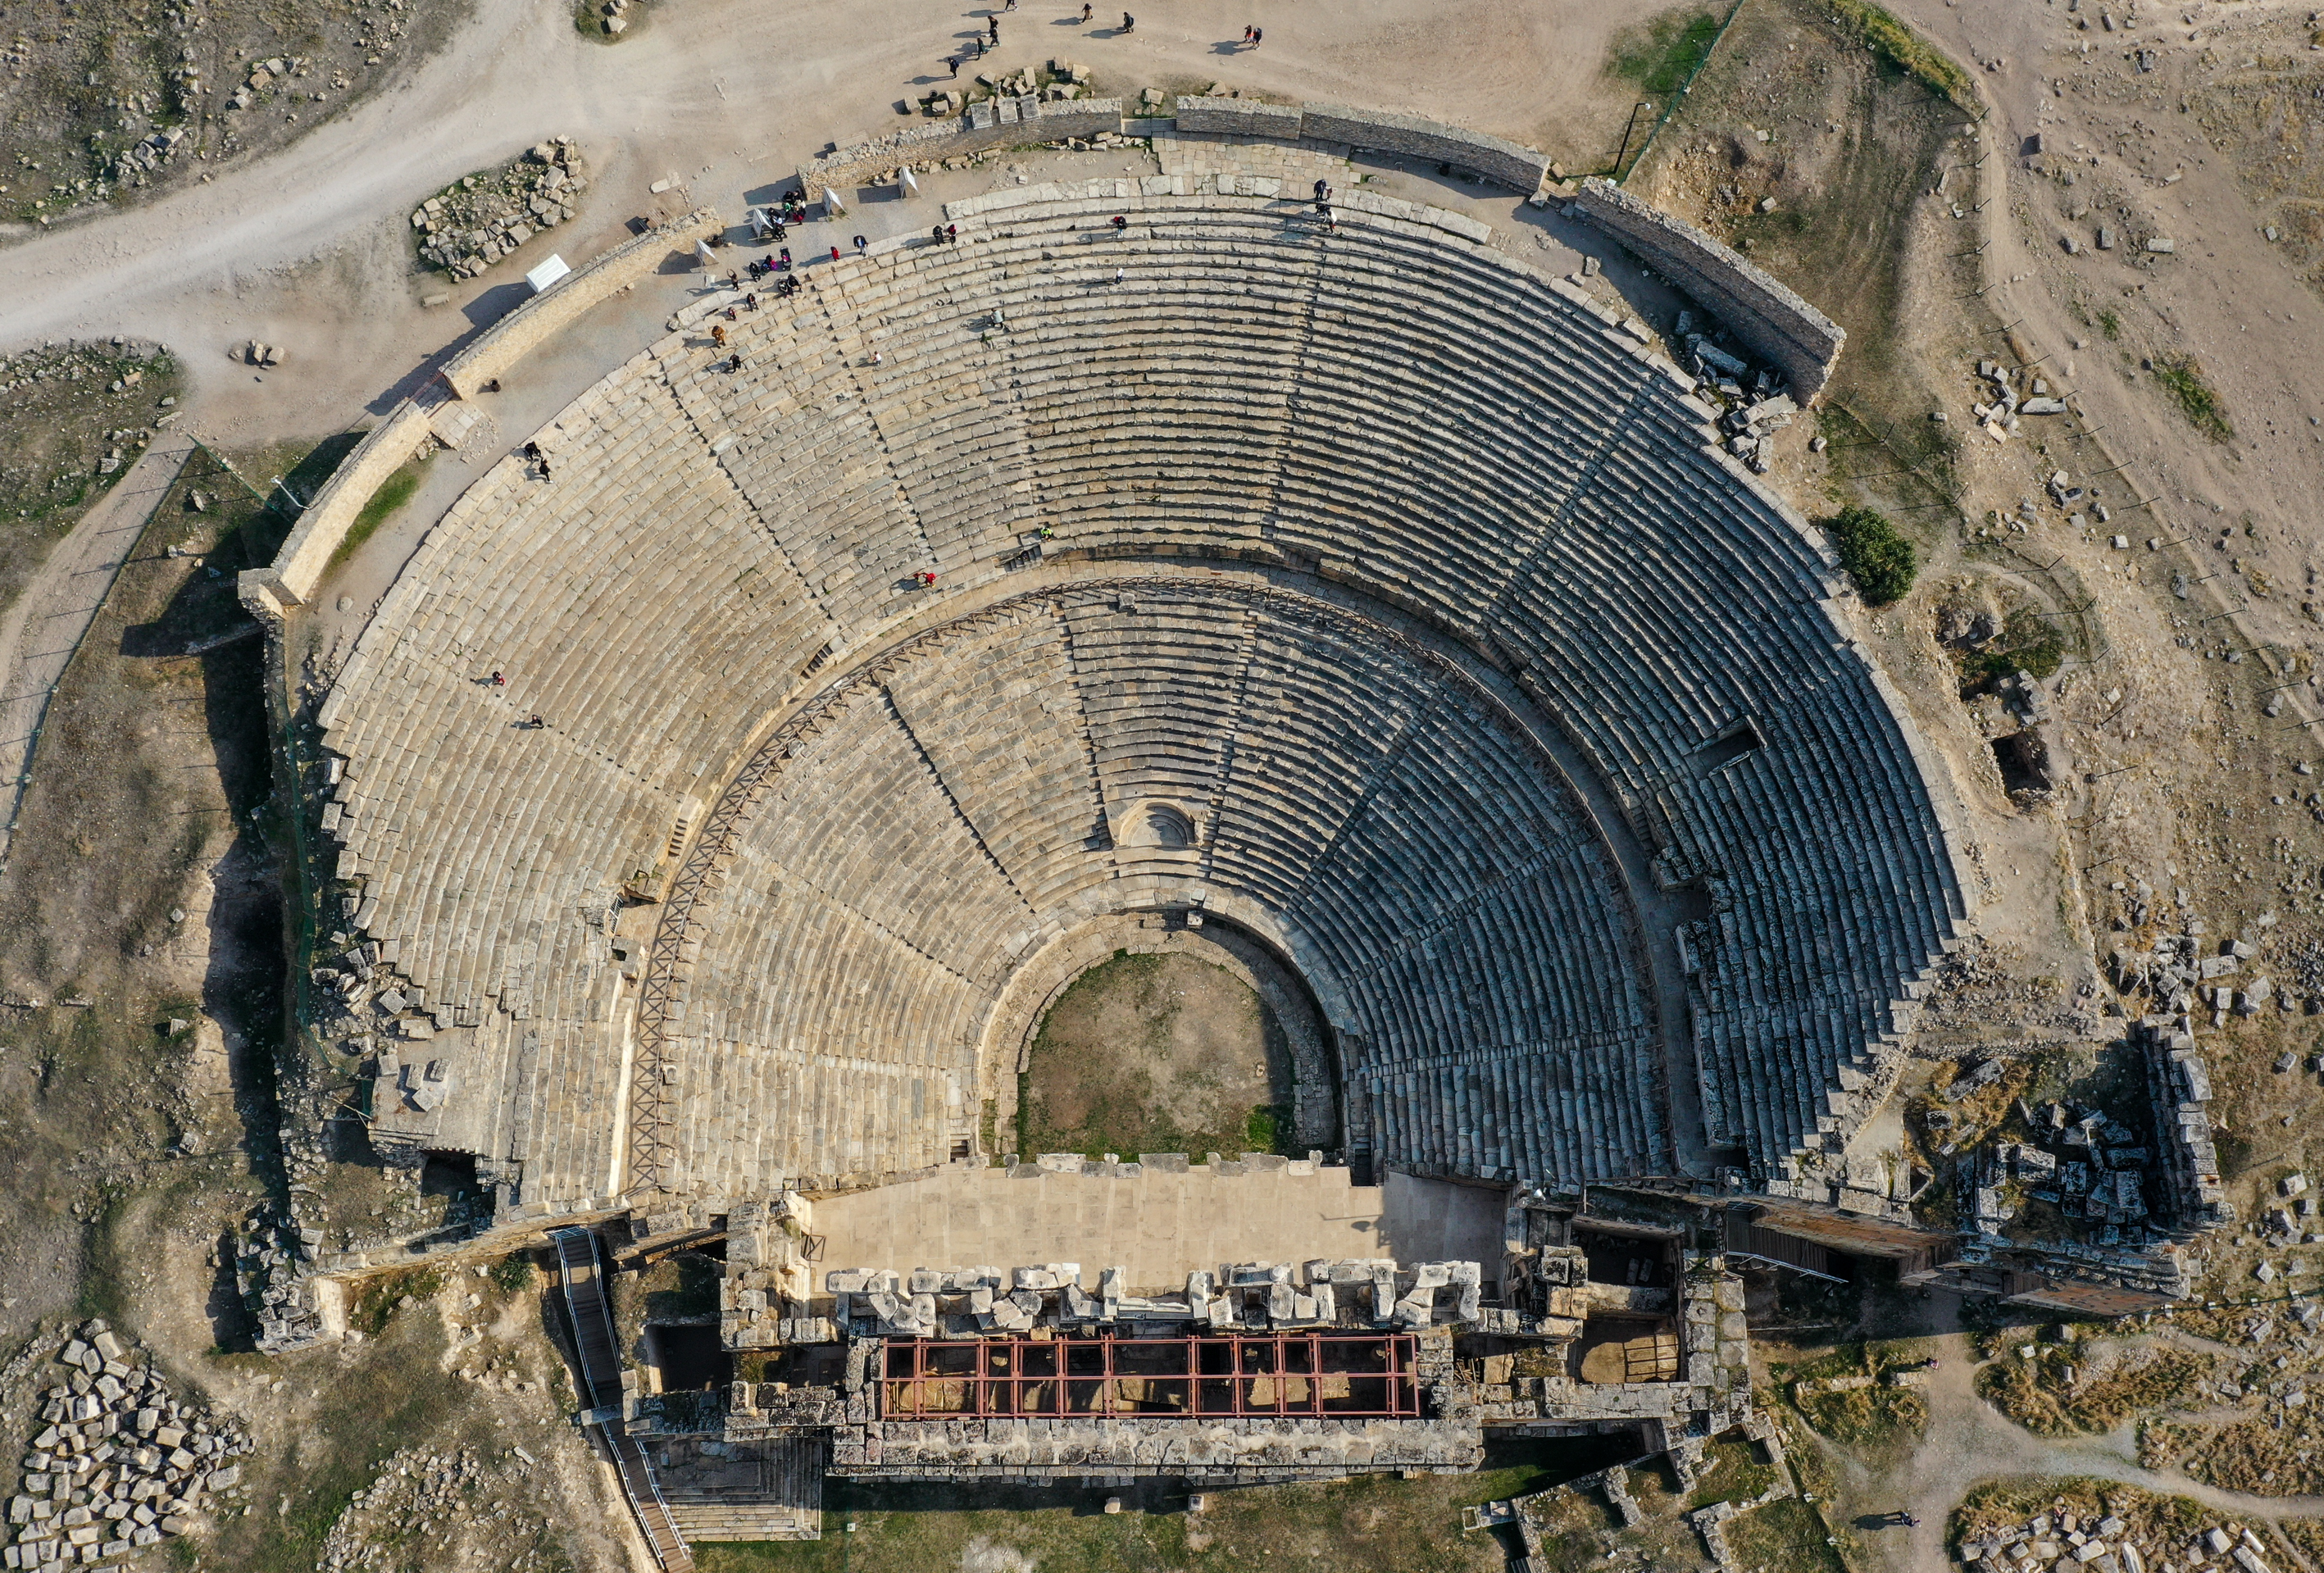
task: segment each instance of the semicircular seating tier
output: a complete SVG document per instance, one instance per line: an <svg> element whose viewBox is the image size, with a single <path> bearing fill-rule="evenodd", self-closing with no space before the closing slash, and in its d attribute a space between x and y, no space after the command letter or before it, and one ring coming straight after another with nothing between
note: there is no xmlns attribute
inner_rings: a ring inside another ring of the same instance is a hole
<svg viewBox="0 0 2324 1573"><path fill-rule="evenodd" d="M639 1182L739 1188L777 1175L895 1173L942 1159L973 1122L980 1016L1042 932L1155 897L1150 881L1090 878L1093 843L1155 842L1291 951L1340 1031L1351 1131L1388 1164L1529 1180L1585 1179L1668 1164L1656 1034L1684 1039L1709 1138L1770 1181L1865 1112L1857 1095L1963 909L1933 784L1887 688L1833 616L1830 559L1717 446L1688 383L1577 292L1414 208L1408 217L1347 211L1331 237L1261 200L1047 193L961 224L961 239L815 268L798 294L727 324L728 349L679 330L594 386L540 435L557 479L499 463L432 529L372 621L323 709L327 746L343 757L340 875L361 888L361 924L436 1016L458 1081L429 1139L484 1155L549 1207L576 1207ZM833 723L866 727L857 780L830 754L815 805L835 841L812 879L765 833L766 739L907 636L1038 590L1055 593L991 658L1024 663L1008 685L928 656ZM1280 617L1193 594L1112 614L1076 585L1165 562L1296 587L1440 632L1474 669L1425 698L1344 637L1302 644ZM1517 709L1548 718L1665 888L1685 890L1683 1008L1656 1006L1617 871ZM677 868L711 820L733 866L684 888L660 942L693 970L636 1020L610 936L621 887ZM895 752L920 713L992 729L993 759L960 758L982 792L1005 778L1056 812L980 822L935 755ZM1320 833L1363 783L1407 841L1339 849ZM1502 840L1476 794L1489 780L1528 828ZM943 849L878 817L891 808L945 829ZM1404 776L1377 767L1397 727L1412 728ZM1119 692L1093 695L1082 659L1112 664ZM1253 680L1280 731L1251 733ZM890 905L847 903L843 874ZM1443 722L1475 719L1462 753Z"/></svg>

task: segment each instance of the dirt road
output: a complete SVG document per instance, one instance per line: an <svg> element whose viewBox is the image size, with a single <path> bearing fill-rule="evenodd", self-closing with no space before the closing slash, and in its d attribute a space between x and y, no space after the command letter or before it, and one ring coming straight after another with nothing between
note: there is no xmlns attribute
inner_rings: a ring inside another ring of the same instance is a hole
<svg viewBox="0 0 2324 1573"><path fill-rule="evenodd" d="M2221 579L2223 607L2248 602L2241 619L2252 639L2308 645L2318 631L2297 605L2324 564L2310 512L2324 458L2324 392L2307 370L2324 357L2324 310L2265 233L2266 216L2247 199L2230 156L2218 152L2187 109L2197 94L2260 56L2307 42L2309 6L2168 6L2101 26L2061 6L2021 7L1987 0L1901 0L1895 8L1970 69L1991 112L1987 143L2007 193L1962 226L1987 243L1987 303L2072 391L2149 507L2116 515L2141 557L2145 538L2196 537L2193 547L2209 548L2232 526L2236 571L2247 563L2264 576ZM2181 350L2194 353L2235 428L2232 440L2216 442L2190 425L2140 362ZM2151 231L2175 243L2169 255L2145 253L2131 237ZM2121 232L2112 251L2095 244L2100 223ZM2052 464L2024 452L2029 484ZM2229 566L2204 549L2202 575ZM2090 319L2112 312L2120 337Z"/></svg>
<svg viewBox="0 0 2324 1573"><path fill-rule="evenodd" d="M1851 1465L1847 1514L1906 1510L1921 1520L1917 1528L1868 1532L1867 1540L1892 1568L1932 1573L1955 1567L1944 1546L1949 1517L1975 1486L1988 1480L2043 1476L2087 1476L2118 1481L2147 1490L2192 1498L2227 1513L2267 1522L2324 1513L2324 1498L2264 1497L2212 1487L2174 1471L2156 1471L2139 1466L2134 1424L2104 1435L2060 1440L2039 1438L2000 1414L1974 1393L1977 1361L1964 1336L1941 1338L1942 1364L1924 1393L1931 1416L1923 1440L1892 1469L1883 1474Z"/></svg>
<svg viewBox="0 0 2324 1573"><path fill-rule="evenodd" d="M611 48L582 39L554 0L479 0L475 16L439 56L276 155L238 166L134 212L106 215L9 247L10 289L0 299L0 345L54 336L134 331L180 347L197 383L192 409L206 432L229 444L322 434L383 407L412 368L515 302L511 280L551 251L576 261L613 244L660 176L683 175L692 198L739 215L746 193L770 186L825 147L909 126L895 106L948 78L944 59L982 31L988 7L949 0L899 0L872 22L859 7L670 0L637 35ZM1613 32L1640 18L1571 0L1512 10L1475 0L1427 7L1410 0L1362 0L1323 14L1278 0L1191 0L1147 12L1124 36L1117 6L1082 27L1079 6L1040 0L1002 17L1002 43L984 69L1007 69L1063 54L1091 64L1106 93L1225 84L1289 98L1336 99L1460 121L1577 160L1609 152L1631 95L1601 69ZM410 206L445 182L555 133L576 136L599 176L583 211L433 311L422 308L402 225ZM263 374L228 363L226 351L253 336L287 348L286 364ZM1250 22L1266 29L1262 51L1238 49Z"/></svg>

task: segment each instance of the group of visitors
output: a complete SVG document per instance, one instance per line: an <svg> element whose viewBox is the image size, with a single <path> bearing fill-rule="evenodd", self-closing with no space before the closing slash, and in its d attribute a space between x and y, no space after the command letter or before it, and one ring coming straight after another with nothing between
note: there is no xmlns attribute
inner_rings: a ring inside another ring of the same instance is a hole
<svg viewBox="0 0 2324 1573"><path fill-rule="evenodd" d="M1018 0L1006 0L999 12L988 13L986 35L973 35L962 50L946 57L946 62L952 78L957 78L961 64L972 60L981 60L990 48L997 48L1001 41L1000 15L1001 12L1013 13L1018 10ZM1243 42L1255 49L1260 41L1260 29L1247 26ZM1122 16L1120 32L1128 35L1135 31L1135 17L1126 11ZM1094 5L1085 0L1079 19L1084 26L1092 20Z"/></svg>

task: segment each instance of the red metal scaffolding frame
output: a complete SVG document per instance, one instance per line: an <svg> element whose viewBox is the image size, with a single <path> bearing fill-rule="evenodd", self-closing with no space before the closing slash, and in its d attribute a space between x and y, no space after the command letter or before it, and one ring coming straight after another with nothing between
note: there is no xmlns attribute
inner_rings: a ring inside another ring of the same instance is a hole
<svg viewBox="0 0 2324 1573"><path fill-rule="evenodd" d="M884 1354L880 1403L883 1419L1049 1417L1204 1418L1216 1417L1420 1418L1416 1338L1408 1334L1349 1335L1309 1332L1158 1338L1015 1338L973 1340L890 1339Z"/></svg>

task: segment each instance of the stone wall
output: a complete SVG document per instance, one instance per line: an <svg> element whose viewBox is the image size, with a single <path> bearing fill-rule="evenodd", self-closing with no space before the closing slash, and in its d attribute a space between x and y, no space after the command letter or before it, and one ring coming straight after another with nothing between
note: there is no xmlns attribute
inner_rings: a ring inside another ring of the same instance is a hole
<svg viewBox="0 0 2324 1573"><path fill-rule="evenodd" d="M1310 104L1302 106L1301 135L1307 140L1342 143L1357 148L1443 163L1477 173L1528 197L1537 193L1548 175L1548 156L1510 142L1462 128L1413 117L1383 114L1335 105Z"/></svg>
<svg viewBox="0 0 2324 1573"><path fill-rule="evenodd" d="M302 604L312 596L330 559L367 501L390 474L413 456L430 436L429 413L406 399L349 454L304 509L271 566L244 570L238 582L243 603L263 622L279 623L286 608Z"/></svg>
<svg viewBox="0 0 2324 1573"><path fill-rule="evenodd" d="M724 225L715 210L703 207L665 225L645 232L609 250L501 318L445 366L441 375L461 399L474 399L484 382L496 379L538 345L614 293L659 271L670 251L690 253L696 242L718 235Z"/></svg>
<svg viewBox="0 0 2324 1573"><path fill-rule="evenodd" d="M342 462L306 506L270 566L244 571L237 584L242 603L264 623L278 624L287 610L310 600L332 558L366 503L390 474L421 451L432 434L431 410L408 399L398 405ZM538 345L615 292L658 271L670 250L688 251L696 240L719 233L723 224L714 209L700 207L679 219L617 245L505 315L449 362L440 374L459 399L468 400Z"/></svg>
<svg viewBox="0 0 2324 1573"><path fill-rule="evenodd" d="M1011 1419L985 1417L920 1421L870 1421L836 1430L831 1471L841 1476L872 1478L1022 1480L1164 1478L1246 1485L1333 1478L1354 1473L1411 1470L1462 1473L1479 1467L1484 1458L1482 1430L1472 1421L1454 1420L1341 1420L1311 1417L1244 1418L1221 1416L1198 1419L1110 1418Z"/></svg>
<svg viewBox="0 0 2324 1573"><path fill-rule="evenodd" d="M1305 139L1447 164L1480 174L1529 197L1538 191L1548 174L1549 158L1520 144L1445 124L1325 104L1289 106L1219 97L1180 97L1175 101L1176 129L1181 133L1264 137L1289 142Z"/></svg>
<svg viewBox="0 0 2324 1573"><path fill-rule="evenodd" d="M1784 371L1801 404L1819 396L1845 341L1845 332L1794 291L1721 243L1691 225L1661 211L1599 177L1585 179L1576 200L1580 211L1723 321L1748 346Z"/></svg>
<svg viewBox="0 0 2324 1573"><path fill-rule="evenodd" d="M1044 103L1031 95L980 101L961 116L840 150L798 168L798 176L805 200L817 202L834 187L844 191L890 175L895 170L1023 143L1051 143L1122 131L1122 106L1118 99L1070 100Z"/></svg>
<svg viewBox="0 0 2324 1573"><path fill-rule="evenodd" d="M1262 137L1288 142L1300 140L1303 111L1297 106L1269 104L1239 98L1181 96L1175 100L1176 129L1182 133Z"/></svg>

